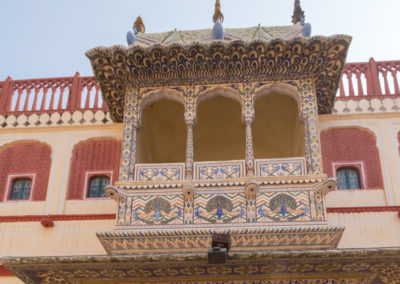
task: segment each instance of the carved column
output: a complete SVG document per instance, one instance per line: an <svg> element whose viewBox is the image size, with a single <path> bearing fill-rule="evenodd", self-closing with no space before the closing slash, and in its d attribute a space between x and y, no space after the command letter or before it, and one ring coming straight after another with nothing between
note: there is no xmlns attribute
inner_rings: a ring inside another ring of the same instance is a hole
<svg viewBox="0 0 400 284"><path fill-rule="evenodd" d="M246 158L245 156L246 162L246 175L251 177L255 175L254 156L253 148L252 133L252 125L254 118L255 113L254 112L254 87L250 84L245 84L241 95L242 99L242 118L245 125L246 139Z"/></svg>
<svg viewBox="0 0 400 284"><path fill-rule="evenodd" d="M300 90L302 101L302 107L303 117L305 132L305 153L306 157L307 169L308 174L315 174L322 173L322 162L320 146L319 128L318 121L318 108L315 91L312 80L309 78L304 79L300 80Z"/></svg>
<svg viewBox="0 0 400 284"><path fill-rule="evenodd" d="M194 123L195 125L194 119L187 119L189 120L184 120L186 121L187 129L187 136L186 153L185 174L185 179L188 180L192 180L193 178L193 165L194 161L193 160L193 133Z"/></svg>
<svg viewBox="0 0 400 284"><path fill-rule="evenodd" d="M139 89L134 87L129 87L126 93L125 101L124 116L124 128L122 150L120 168L119 177L119 181L134 181L134 172L136 161L136 145L138 125L138 105Z"/></svg>
<svg viewBox="0 0 400 284"><path fill-rule="evenodd" d="M193 171L194 165L193 167L194 162L193 157L194 156L193 151L193 130L195 125L196 117L196 110L195 86L190 86L186 88L184 96L185 96L185 120L187 128L187 137L186 152L185 175L185 180L192 180L194 175Z"/></svg>
<svg viewBox="0 0 400 284"><path fill-rule="evenodd" d="M253 150L252 133L252 128L253 118L251 117L245 117L246 139L246 175L249 176L253 176L255 175L254 168L254 154Z"/></svg>

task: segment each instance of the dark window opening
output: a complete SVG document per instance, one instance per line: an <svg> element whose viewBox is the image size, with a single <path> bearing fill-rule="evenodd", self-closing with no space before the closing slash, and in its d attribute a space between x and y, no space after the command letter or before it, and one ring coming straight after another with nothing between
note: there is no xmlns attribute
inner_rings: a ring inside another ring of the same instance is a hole
<svg viewBox="0 0 400 284"><path fill-rule="evenodd" d="M105 189L107 185L109 185L110 180L109 177L105 176L95 176L97 177L92 177L90 180L89 186L88 193L87 197L106 197Z"/></svg>
<svg viewBox="0 0 400 284"><path fill-rule="evenodd" d="M15 179L12 184L12 187L9 200L29 200L30 198L32 180L28 178L25 178L21 179Z"/></svg>
<svg viewBox="0 0 400 284"><path fill-rule="evenodd" d="M359 172L357 169L350 167L342 167L337 170L338 185L338 189L361 189L360 177Z"/></svg>

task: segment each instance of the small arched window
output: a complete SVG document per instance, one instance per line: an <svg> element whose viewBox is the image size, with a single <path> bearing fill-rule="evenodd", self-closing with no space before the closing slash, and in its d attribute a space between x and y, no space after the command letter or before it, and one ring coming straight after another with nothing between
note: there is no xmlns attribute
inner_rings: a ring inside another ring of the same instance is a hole
<svg viewBox="0 0 400 284"><path fill-rule="evenodd" d="M342 167L337 170L338 185L338 189L361 189L360 177L359 172L356 168L350 167Z"/></svg>
<svg viewBox="0 0 400 284"><path fill-rule="evenodd" d="M87 197L97 198L102 197L106 197L105 189L108 184L109 184L110 180L108 176L96 176L91 178L89 184L88 193Z"/></svg>
<svg viewBox="0 0 400 284"><path fill-rule="evenodd" d="M19 179L16 179L13 181L9 200L29 200L30 198L30 194L31 190L32 180L28 178L23 178Z"/></svg>

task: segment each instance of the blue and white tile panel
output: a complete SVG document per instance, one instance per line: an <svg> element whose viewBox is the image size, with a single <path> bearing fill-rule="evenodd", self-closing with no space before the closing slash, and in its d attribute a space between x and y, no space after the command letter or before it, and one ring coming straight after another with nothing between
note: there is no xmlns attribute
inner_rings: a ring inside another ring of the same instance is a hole
<svg viewBox="0 0 400 284"><path fill-rule="evenodd" d="M185 164L183 163L174 163L172 164L166 163L164 164L137 164L135 167L135 181L168 181L183 180L184 176Z"/></svg>
<svg viewBox="0 0 400 284"><path fill-rule="evenodd" d="M305 165L305 157L296 157L292 158L274 159L255 159L256 171L256 176L262 177L275 176L293 176L302 175L306 174Z"/></svg>
<svg viewBox="0 0 400 284"><path fill-rule="evenodd" d="M194 162L194 180L217 180L226 179L239 178L244 176L245 162L244 160L236 160L232 161L228 161L206 162Z"/></svg>

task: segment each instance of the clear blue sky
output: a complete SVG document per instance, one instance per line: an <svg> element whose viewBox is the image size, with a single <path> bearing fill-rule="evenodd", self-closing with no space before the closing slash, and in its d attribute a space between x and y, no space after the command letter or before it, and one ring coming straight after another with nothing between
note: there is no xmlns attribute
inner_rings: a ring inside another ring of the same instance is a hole
<svg viewBox="0 0 400 284"><path fill-rule="evenodd" d="M168 31L176 28L180 30L211 28L214 0L57 0L0 0L0 81L10 76L14 79L72 76L77 70L83 75L92 75L91 66L84 54L86 50L100 45L107 46L118 44L126 44L125 37L137 15L143 16L147 32L157 32ZM300 0L306 15L306 21L312 23L312 35L330 35L340 33L351 35L353 39L348 58L348 62L368 61L370 57L380 60L400 60L400 0ZM279 25L290 25L294 0L221 0L222 11L225 17L224 27L245 27L254 26L260 23L264 26Z"/></svg>

